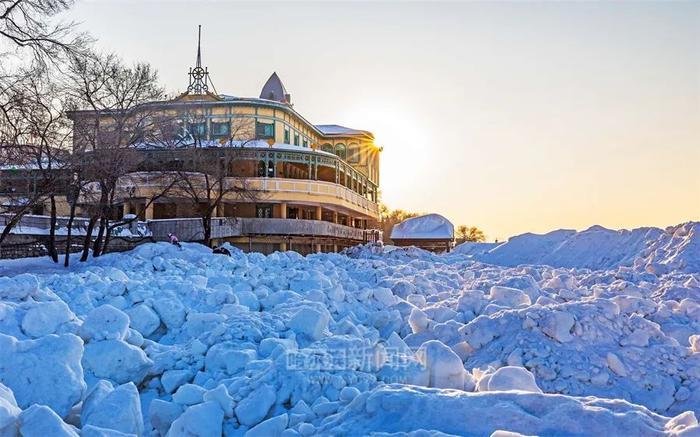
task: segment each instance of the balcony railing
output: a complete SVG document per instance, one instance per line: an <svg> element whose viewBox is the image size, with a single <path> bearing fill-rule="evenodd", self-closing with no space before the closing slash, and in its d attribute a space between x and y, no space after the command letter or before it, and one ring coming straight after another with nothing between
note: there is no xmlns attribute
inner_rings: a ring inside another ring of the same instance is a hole
<svg viewBox="0 0 700 437"><path fill-rule="evenodd" d="M287 192L302 193L332 196L355 205L373 214L378 214L378 205L365 197L342 185L324 181L292 179L286 178L249 178L245 180L251 188L258 189L268 192Z"/></svg>
<svg viewBox="0 0 700 437"><path fill-rule="evenodd" d="M280 219L268 218L264 219L252 218L212 218L212 238L220 238L263 235L290 236L305 236L321 238L337 238L358 241L368 241L368 231L333 223L316 220L286 219ZM156 240L166 240L168 233L175 233L181 240L202 240L205 232L200 218L187 218L185 219L160 219L148 221L148 226Z"/></svg>
<svg viewBox="0 0 700 437"><path fill-rule="evenodd" d="M373 242L381 239L381 233L376 230L359 229L334 223L316 220L261 218L248 218L218 217L212 219L211 237L216 239L221 238L251 236L279 236L325 238L334 238L359 242ZM182 241L196 241L204 239L204 229L200 218L183 218L181 219L158 219L145 222L135 222L127 226L116 228L113 234L115 236L138 238L151 237L158 241L167 241L169 233L175 233ZM33 235L47 235L50 224L50 216L31 216L24 216L14 232ZM73 224L73 235L84 235L88 219L76 217ZM59 216L57 235L66 235L67 218ZM0 231L10 218L0 214Z"/></svg>
<svg viewBox="0 0 700 437"><path fill-rule="evenodd" d="M376 216L378 212L378 204L342 185L325 181L283 178L267 178L263 177L247 178L241 178L229 177L226 182L231 186L243 183L247 189L273 193L301 193L330 196L349 203L358 207L367 213ZM129 175L128 182L118 187L122 190L127 191L148 188L164 189L167 184L167 179L157 174L152 175L148 172L142 172Z"/></svg>

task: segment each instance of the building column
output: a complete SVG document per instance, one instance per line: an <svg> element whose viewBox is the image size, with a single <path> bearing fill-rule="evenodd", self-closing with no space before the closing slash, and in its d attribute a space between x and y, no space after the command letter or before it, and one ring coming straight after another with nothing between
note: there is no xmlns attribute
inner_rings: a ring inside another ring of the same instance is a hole
<svg viewBox="0 0 700 437"><path fill-rule="evenodd" d="M317 253L321 253L322 251L322 245L320 244L315 244L315 252Z"/></svg>
<svg viewBox="0 0 700 437"><path fill-rule="evenodd" d="M146 220L150 220L154 219L154 208L155 204L153 203L149 203L151 204L147 206L144 213L145 219Z"/></svg>
<svg viewBox="0 0 700 437"><path fill-rule="evenodd" d="M280 243L280 251L283 252L287 251L287 245L286 241L284 241Z"/></svg>
<svg viewBox="0 0 700 437"><path fill-rule="evenodd" d="M338 246L337 244L333 244L333 252L336 253L338 252Z"/></svg>
<svg viewBox="0 0 700 437"><path fill-rule="evenodd" d="M126 216L126 215L130 214L130 204L127 200L127 202L124 202L123 207L122 217Z"/></svg>
<svg viewBox="0 0 700 437"><path fill-rule="evenodd" d="M338 223L338 213L337 211L333 211L333 223Z"/></svg>
<svg viewBox="0 0 700 437"><path fill-rule="evenodd" d="M315 211L315 219L320 221L321 219L322 221L322 207L320 206L316 206Z"/></svg>
<svg viewBox="0 0 700 437"><path fill-rule="evenodd" d="M288 218L287 217L287 203L280 203L280 217L284 219ZM282 243L285 244L286 247L286 243Z"/></svg>
<svg viewBox="0 0 700 437"><path fill-rule="evenodd" d="M215 217L224 217L225 206L223 202L219 202L215 209Z"/></svg>

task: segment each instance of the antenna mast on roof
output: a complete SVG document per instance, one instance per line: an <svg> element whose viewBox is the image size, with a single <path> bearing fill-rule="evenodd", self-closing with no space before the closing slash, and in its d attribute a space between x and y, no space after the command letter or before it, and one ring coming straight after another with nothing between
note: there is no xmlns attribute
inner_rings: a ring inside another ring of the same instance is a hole
<svg viewBox="0 0 700 437"><path fill-rule="evenodd" d="M202 68L201 63L201 24L198 27L198 40L196 64L195 68L190 68L189 75L189 84L187 90L188 93L193 94L208 94L208 83L212 83L211 82L207 68Z"/></svg>

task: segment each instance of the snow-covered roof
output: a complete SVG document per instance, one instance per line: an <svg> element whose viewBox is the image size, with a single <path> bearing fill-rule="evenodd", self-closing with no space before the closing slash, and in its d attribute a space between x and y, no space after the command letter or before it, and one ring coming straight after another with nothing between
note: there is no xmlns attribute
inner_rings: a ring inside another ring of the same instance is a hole
<svg viewBox="0 0 700 437"><path fill-rule="evenodd" d="M320 130L323 134L330 135L361 135L370 134L367 131L359 130L335 124L325 124L323 125L315 125L316 128Z"/></svg>
<svg viewBox="0 0 700 437"><path fill-rule="evenodd" d="M274 143L270 146L266 140L238 141L227 141L223 143L217 140L200 140L196 147L205 148L259 148L281 150L303 152L314 152L325 155L335 157L336 155L329 152L323 151L319 148L315 149L298 145L294 145L283 143ZM151 149L156 150L169 148L170 146L165 144L139 143L133 146L139 149ZM192 142L185 142L171 147L180 148L191 147L194 143Z"/></svg>
<svg viewBox="0 0 700 437"><path fill-rule="evenodd" d="M411 240L416 239L454 239L454 227L452 223L444 217L438 214L429 214L408 219L394 226L391 233L391 240L402 239L407 239Z"/></svg>

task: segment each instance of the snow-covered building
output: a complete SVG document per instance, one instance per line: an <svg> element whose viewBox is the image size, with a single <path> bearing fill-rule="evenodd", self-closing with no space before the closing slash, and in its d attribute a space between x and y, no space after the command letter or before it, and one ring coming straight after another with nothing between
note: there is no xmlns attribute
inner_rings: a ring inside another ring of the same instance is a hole
<svg viewBox="0 0 700 437"><path fill-rule="evenodd" d="M454 241L454 226L449 220L438 214L429 214L407 219L393 227L390 238L395 246L414 246L437 252L445 251L449 252L453 245Z"/></svg>
<svg viewBox="0 0 700 437"><path fill-rule="evenodd" d="M167 193L149 205L148 201L162 187L158 185L159 174L176 171L182 172L205 173L209 168L226 172L220 186L241 188L228 190L216 207L211 235L215 242L227 241L245 249L266 252L292 249L299 252L336 251L372 238L378 217L379 157L382 148L376 146L372 132L333 124L316 126L294 110L290 95L277 74L273 73L265 83L258 97L239 97L217 93L209 79L209 72L201 64L199 47L196 66L190 69L188 90L171 100L150 102L130 110L131 124L161 125L156 129L135 136L131 144L140 156L139 173L131 175L121 190L114 213L116 219L127 214L137 214L151 225L157 238L173 231L183 240L202 239L201 205L179 194ZM97 137L94 132L96 121L102 126L125 124L114 111L77 110L69 114L74 124L74 150L108 149L116 140L107 132ZM198 189L208 189L202 184Z"/></svg>

